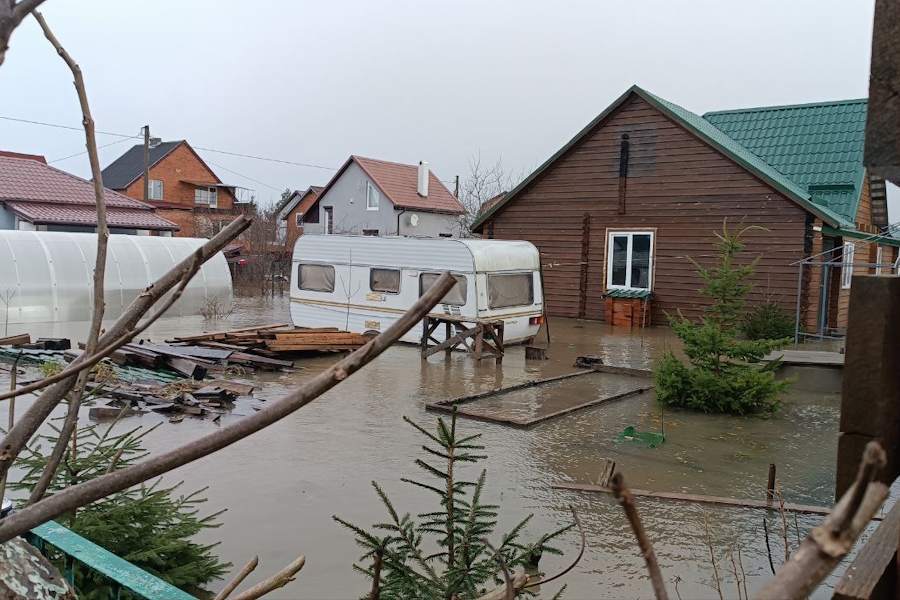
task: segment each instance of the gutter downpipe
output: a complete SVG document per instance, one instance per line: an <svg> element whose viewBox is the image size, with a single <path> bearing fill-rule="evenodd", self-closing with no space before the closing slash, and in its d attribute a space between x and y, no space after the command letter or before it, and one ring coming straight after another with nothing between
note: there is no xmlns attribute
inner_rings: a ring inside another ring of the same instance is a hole
<svg viewBox="0 0 900 600"><path fill-rule="evenodd" d="M409 209L404 209L398 214L397 219L397 234L396 234L399 238L400 234L400 220L403 214L404 214L409 211L407 210Z"/></svg>

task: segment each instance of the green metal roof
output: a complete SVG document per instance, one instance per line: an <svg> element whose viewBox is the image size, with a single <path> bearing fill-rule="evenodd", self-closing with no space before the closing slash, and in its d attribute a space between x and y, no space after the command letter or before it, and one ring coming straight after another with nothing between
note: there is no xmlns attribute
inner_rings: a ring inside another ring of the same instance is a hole
<svg viewBox="0 0 900 600"><path fill-rule="evenodd" d="M816 204L826 208L840 216L845 225L854 225L865 174L863 163L863 151L867 110L867 99L710 112L705 114L704 118L809 193Z"/></svg>
<svg viewBox="0 0 900 600"><path fill-rule="evenodd" d="M708 120L677 105L648 92L635 84L592 121L564 146L490 209L476 219L472 226L473 230L479 228L483 223L537 179L584 139L604 120L634 93L736 162L805 209L822 219L827 225L853 227L853 218L848 219L843 212L834 209L830 202L850 204L846 198L840 201L821 195L822 202L816 202L805 184L800 183L785 174ZM760 110L776 110L772 109L755 109ZM863 113L863 126L865 117Z"/></svg>
<svg viewBox="0 0 900 600"><path fill-rule="evenodd" d="M601 294L605 297L625 299L649 299L653 297L652 291L644 289L632 289L610 288Z"/></svg>

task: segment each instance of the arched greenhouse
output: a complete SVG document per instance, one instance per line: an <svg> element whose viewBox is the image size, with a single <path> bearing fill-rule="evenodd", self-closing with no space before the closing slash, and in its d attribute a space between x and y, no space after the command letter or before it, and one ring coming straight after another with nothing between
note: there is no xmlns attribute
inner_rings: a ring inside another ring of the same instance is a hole
<svg viewBox="0 0 900 600"><path fill-rule="evenodd" d="M0 234L0 323L8 316L8 323L29 323L83 321L90 320L93 307L93 272L96 255L97 235L88 233L42 232L3 230ZM116 319L143 290L171 268L186 258L206 241L202 239L123 235L110 235L105 276L105 319ZM166 316L195 315L213 297L227 310L231 308L233 297L231 277L227 262L221 252L204 264L188 285L181 297L167 312Z"/></svg>

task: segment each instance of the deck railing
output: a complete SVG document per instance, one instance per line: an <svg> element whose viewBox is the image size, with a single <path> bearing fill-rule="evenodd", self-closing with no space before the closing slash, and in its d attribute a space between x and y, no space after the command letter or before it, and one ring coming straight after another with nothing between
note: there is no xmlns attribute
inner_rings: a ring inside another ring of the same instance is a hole
<svg viewBox="0 0 900 600"><path fill-rule="evenodd" d="M78 562L109 579L112 591L111 598L118 599L122 590L128 590L138 597L150 600L194 600L194 597L136 566L53 521L50 521L33 529L24 537L43 554L48 557L49 545L64 555L64 576L69 583L74 586L74 577L75 563Z"/></svg>

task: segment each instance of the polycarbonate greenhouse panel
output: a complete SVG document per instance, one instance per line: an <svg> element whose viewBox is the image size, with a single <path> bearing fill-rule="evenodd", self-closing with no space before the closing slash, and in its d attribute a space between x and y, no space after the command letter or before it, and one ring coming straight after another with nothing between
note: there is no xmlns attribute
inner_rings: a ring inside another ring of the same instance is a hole
<svg viewBox="0 0 900 600"><path fill-rule="evenodd" d="M0 231L0 319L5 320L8 309L8 323L90 321L93 306L93 271L96 254L97 235L87 233L9 231ZM186 258L206 241L202 239L147 236L110 235L105 280L105 319L116 319L142 291L167 271ZM207 301L216 298L229 310L233 300L232 280L227 262L221 252L204 264L179 299L168 311L166 316L196 315Z"/></svg>

